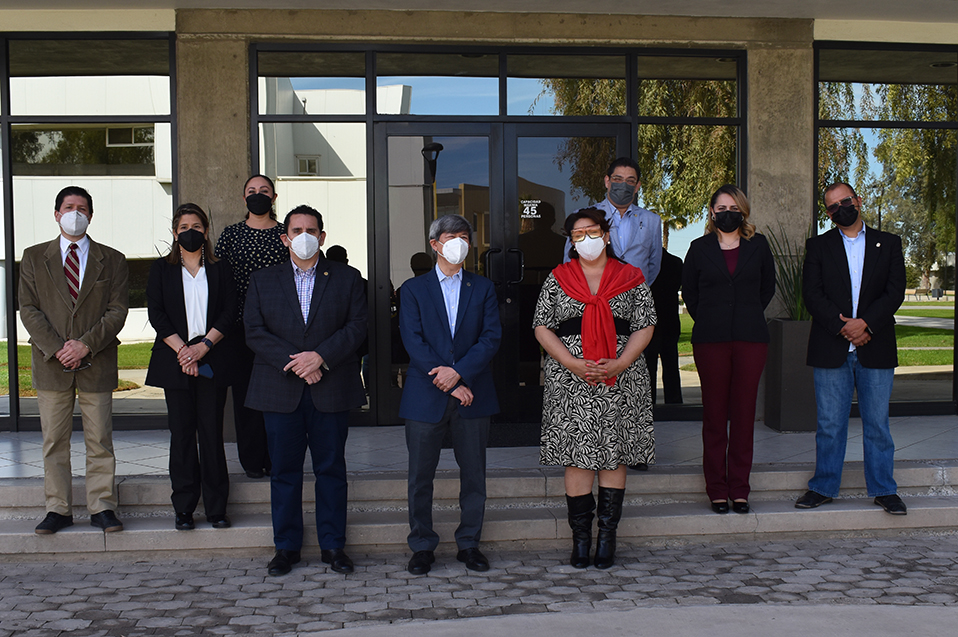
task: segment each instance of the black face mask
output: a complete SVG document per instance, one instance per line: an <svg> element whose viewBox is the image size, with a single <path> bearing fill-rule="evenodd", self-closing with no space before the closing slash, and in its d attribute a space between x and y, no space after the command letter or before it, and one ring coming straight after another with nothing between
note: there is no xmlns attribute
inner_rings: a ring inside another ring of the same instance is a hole
<svg viewBox="0 0 958 637"><path fill-rule="evenodd" d="M739 211L727 210L723 210L715 213L713 222L716 227L723 232L728 233L732 233L739 229L743 222L743 214Z"/></svg>
<svg viewBox="0 0 958 637"><path fill-rule="evenodd" d="M246 204L249 211L256 215L265 215L272 209L272 199L267 195L260 193L254 193L246 198Z"/></svg>
<svg viewBox="0 0 958 637"><path fill-rule="evenodd" d="M854 205L850 205L846 206L840 206L837 211L832 214L832 221L837 225L843 227L848 227L853 225L857 221L859 213Z"/></svg>
<svg viewBox="0 0 958 637"><path fill-rule="evenodd" d="M177 241L181 248L186 251L191 253L196 251L203 247L205 240L203 233L195 229L190 229L180 233L178 236Z"/></svg>

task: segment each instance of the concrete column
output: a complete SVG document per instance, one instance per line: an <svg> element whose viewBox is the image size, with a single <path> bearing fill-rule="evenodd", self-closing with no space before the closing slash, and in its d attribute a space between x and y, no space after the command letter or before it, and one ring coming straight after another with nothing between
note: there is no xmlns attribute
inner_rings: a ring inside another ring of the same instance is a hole
<svg viewBox="0 0 958 637"><path fill-rule="evenodd" d="M242 219L246 213L242 198L242 187L250 168L248 46L245 38L211 38L202 36L180 35L177 42L177 95L178 187L179 201L196 203L211 215L215 236L225 227Z"/></svg>
<svg viewBox="0 0 958 637"><path fill-rule="evenodd" d="M792 48L750 48L748 56L748 192L753 219L761 232L784 230L794 245L803 246L803 238L812 218L814 201L814 112L814 77L813 50L809 45ZM773 301L768 316L778 316L782 307Z"/></svg>

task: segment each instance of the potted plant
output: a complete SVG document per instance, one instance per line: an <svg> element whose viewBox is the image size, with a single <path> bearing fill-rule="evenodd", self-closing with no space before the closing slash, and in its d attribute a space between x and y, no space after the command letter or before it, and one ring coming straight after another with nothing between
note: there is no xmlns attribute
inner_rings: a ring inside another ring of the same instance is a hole
<svg viewBox="0 0 958 637"><path fill-rule="evenodd" d="M765 424L776 431L815 431L818 426L812 369L806 365L806 351L811 325L811 317L803 302L802 293L802 268L805 254L804 239L800 244L792 242L780 224L777 231L768 230L767 236L776 266L777 291L784 308L785 317L769 320L770 341L765 372ZM810 237L810 227L804 238Z"/></svg>

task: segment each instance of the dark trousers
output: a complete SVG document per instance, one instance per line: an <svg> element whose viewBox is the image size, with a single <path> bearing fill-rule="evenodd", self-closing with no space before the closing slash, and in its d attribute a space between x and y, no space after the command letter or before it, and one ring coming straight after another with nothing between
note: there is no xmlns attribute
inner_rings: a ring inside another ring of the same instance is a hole
<svg viewBox="0 0 958 637"><path fill-rule="evenodd" d="M735 499L747 499L750 492L749 477L752 463L755 414L758 385L767 355L767 344L739 341L693 344L693 353L701 384L703 408L703 467L708 497L712 500Z"/></svg>
<svg viewBox="0 0 958 637"><path fill-rule="evenodd" d="M228 469L224 449L223 420L227 389L216 387L211 379L190 376L188 389L164 389L168 412L168 424L171 435L169 469L172 486L172 504L177 513L193 513L202 494L206 516L225 515L229 491Z"/></svg>
<svg viewBox="0 0 958 637"><path fill-rule="evenodd" d="M303 511L302 500L304 463L307 446L310 452L315 480L316 522L320 547L325 550L345 547L345 541L347 492L345 446L348 433L348 411L326 413L318 411L313 404L308 385L304 385L303 395L297 408L291 413L264 412L265 426L272 462L271 485L271 507L275 549L300 551L303 543Z"/></svg>
<svg viewBox="0 0 958 637"><path fill-rule="evenodd" d="M674 338L661 338L658 332L654 332L651 340L645 351L645 359L650 377L652 404L656 404L657 390L657 380L658 358L661 357L663 374L664 400L665 404L679 404L683 402L680 377L678 347L678 336Z"/></svg>
<svg viewBox="0 0 958 637"><path fill-rule="evenodd" d="M459 501L461 512L460 523L454 535L459 549L479 547L486 496L486 448L488 441L490 421L488 417L471 419L461 418L458 411L459 401L451 395L444 414L439 423L406 420L405 431L409 459L408 492L410 532L406 540L413 551L435 550L439 542L439 536L432 528L432 506L435 475L445 434L450 433L456 460L460 470L460 488Z"/></svg>
<svg viewBox="0 0 958 637"><path fill-rule="evenodd" d="M237 449L240 462L245 471L254 471L271 470L271 464L262 412L244 407L255 354L246 346L244 333L241 325L230 334L231 343L229 347L235 347L237 352L236 361L235 379L232 389L233 415L237 441Z"/></svg>

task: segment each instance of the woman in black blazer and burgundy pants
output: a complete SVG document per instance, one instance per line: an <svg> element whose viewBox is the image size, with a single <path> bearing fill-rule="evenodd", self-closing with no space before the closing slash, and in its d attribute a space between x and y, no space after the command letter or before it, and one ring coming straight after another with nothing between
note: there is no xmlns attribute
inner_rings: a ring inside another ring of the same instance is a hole
<svg viewBox="0 0 958 637"><path fill-rule="evenodd" d="M749 479L752 461L755 412L758 383L765 364L769 337L764 311L775 292L775 266L768 242L749 221L749 205L744 192L731 184L718 189L710 200L706 235L691 243L683 269L683 298L694 323L691 339L694 357L701 383L703 407L703 468L708 496L716 513L728 513L730 498L735 513L748 513Z"/></svg>
<svg viewBox="0 0 958 637"><path fill-rule="evenodd" d="M233 363L229 345L220 343L234 322L236 313L236 289L228 262L215 260L209 240L209 220L204 211L195 204L183 204L175 212L172 225L174 240L169 256L155 260L151 268L147 288L149 320L157 333L145 384L164 388L171 436L170 471L176 530L194 529L193 513L202 494L207 521L215 528L228 528L231 524L225 512L230 488L223 441L223 420L225 401Z"/></svg>

